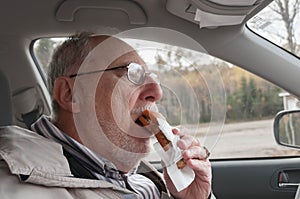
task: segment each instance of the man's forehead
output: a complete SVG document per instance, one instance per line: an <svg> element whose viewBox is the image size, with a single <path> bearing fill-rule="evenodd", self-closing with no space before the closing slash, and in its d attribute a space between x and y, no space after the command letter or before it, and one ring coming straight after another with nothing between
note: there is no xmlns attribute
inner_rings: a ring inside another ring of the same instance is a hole
<svg viewBox="0 0 300 199"><path fill-rule="evenodd" d="M93 49L89 54L85 61L84 61L83 65L91 69L91 67L93 68L97 67L97 69L103 69L121 65L128 64L132 62L143 64L142 60L139 56L135 49L125 42L117 38L111 36L103 35L99 35L95 36L92 36Z"/></svg>
<svg viewBox="0 0 300 199"><path fill-rule="evenodd" d="M113 36L105 35L93 35L95 36L91 36L91 40L93 45L93 47L101 46L102 45L104 47L110 47L121 48L119 47L126 49L131 50L129 49L133 50L133 48L128 44L122 40Z"/></svg>
<svg viewBox="0 0 300 199"><path fill-rule="evenodd" d="M144 65L144 62L137 53L136 51L132 51L130 52L129 52L121 56L112 62L110 66L108 68L117 66L124 65L131 63L138 63L142 65Z"/></svg>

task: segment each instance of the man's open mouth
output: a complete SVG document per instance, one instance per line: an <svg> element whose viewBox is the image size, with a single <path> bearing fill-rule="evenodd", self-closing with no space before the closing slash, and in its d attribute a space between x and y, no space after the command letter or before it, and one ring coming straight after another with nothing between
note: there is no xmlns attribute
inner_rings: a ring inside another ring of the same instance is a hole
<svg viewBox="0 0 300 199"><path fill-rule="evenodd" d="M135 121L136 124L142 127L143 127L143 125L141 121L140 121L138 117Z"/></svg>
<svg viewBox="0 0 300 199"><path fill-rule="evenodd" d="M150 122L151 118L150 120L149 110L145 109L147 110L144 110L140 116L135 120L135 123L138 124L138 125L143 127L150 124Z"/></svg>
<svg viewBox="0 0 300 199"><path fill-rule="evenodd" d="M156 105L151 104L147 104L147 105L140 107L137 108L131 111L131 114L136 116L138 116L134 121L136 124L142 127L144 127L146 125L150 124L150 118L149 111L158 111Z"/></svg>

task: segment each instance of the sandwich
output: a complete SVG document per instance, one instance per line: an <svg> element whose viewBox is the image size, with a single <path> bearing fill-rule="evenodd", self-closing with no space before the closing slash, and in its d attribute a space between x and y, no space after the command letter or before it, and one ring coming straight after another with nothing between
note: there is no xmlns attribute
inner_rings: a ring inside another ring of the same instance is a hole
<svg viewBox="0 0 300 199"><path fill-rule="evenodd" d="M172 148L177 147L176 144L178 143L171 143L173 142L169 139L168 138L163 131L162 127L160 125L158 120L163 120L166 122L164 117L159 113L157 112L153 112L149 110L145 110L142 114L137 120L136 122L140 125L146 128L155 135L156 138L158 142L166 153L168 150L172 150ZM184 159L182 157L180 160L176 162L176 164L178 169L182 169L185 167L186 163Z"/></svg>

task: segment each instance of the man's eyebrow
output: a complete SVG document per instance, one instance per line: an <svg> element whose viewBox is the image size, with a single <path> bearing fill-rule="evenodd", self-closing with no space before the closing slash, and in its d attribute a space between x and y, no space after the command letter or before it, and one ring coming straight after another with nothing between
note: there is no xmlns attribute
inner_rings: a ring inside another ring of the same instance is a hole
<svg viewBox="0 0 300 199"><path fill-rule="evenodd" d="M67 76L71 78L73 78L74 77L86 75L97 73L103 72L116 70L126 68L129 66L127 65L118 65L120 66L115 66L110 68L95 70L84 72L75 73L70 75Z"/></svg>

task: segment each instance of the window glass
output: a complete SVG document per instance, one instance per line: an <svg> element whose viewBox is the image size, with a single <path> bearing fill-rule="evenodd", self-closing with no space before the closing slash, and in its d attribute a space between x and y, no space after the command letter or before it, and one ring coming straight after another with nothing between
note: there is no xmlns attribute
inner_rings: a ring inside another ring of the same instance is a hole
<svg viewBox="0 0 300 199"><path fill-rule="evenodd" d="M157 103L160 111L167 119L170 124L174 126L180 125L185 127L185 131L192 134L200 139L204 144L208 143L212 158L243 158L270 157L298 155L298 151L280 146L276 144L273 134L273 119L277 112L284 109L290 109L298 106L298 99L290 95L280 88L238 67L209 55L174 46L138 40L127 39L126 41L132 45L146 62L147 66L159 76L164 94L162 100ZM46 39L38 40L34 46L34 53L42 69L47 73L47 66L53 50L62 40L53 39ZM149 154L149 160L160 160L154 152ZM216 124L220 127L217 131L213 131ZM217 121L213 121L214 117L217 117ZM149 45L153 47L146 47Z"/></svg>
<svg viewBox="0 0 300 199"><path fill-rule="evenodd" d="M258 34L294 54L300 57L300 16L299 11L300 5L300 1L296 0L275 0L268 6L251 19L249 20L247 24L249 28Z"/></svg>
<svg viewBox="0 0 300 199"><path fill-rule="evenodd" d="M51 58L56 47L60 44L66 39L64 38L43 38L36 40L33 46L33 52L36 59L40 68L41 68L43 72L47 74L48 65L49 65Z"/></svg>

